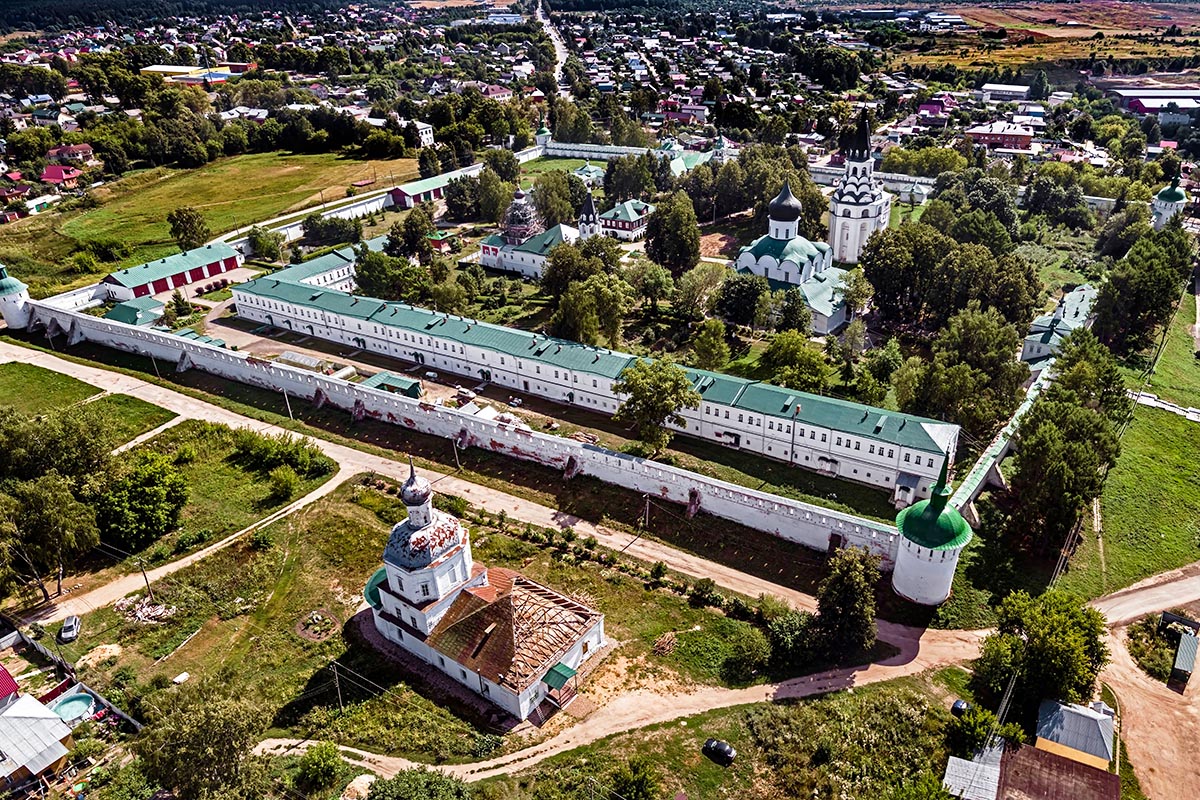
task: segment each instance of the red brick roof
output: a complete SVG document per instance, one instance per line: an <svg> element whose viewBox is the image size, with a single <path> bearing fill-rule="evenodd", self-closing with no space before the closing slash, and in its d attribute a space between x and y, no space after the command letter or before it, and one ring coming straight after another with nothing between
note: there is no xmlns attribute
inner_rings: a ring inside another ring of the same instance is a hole
<svg viewBox="0 0 1200 800"><path fill-rule="evenodd" d="M1001 760L1001 774L997 800L1120 800L1120 780L1117 775L1029 745L1015 746L1010 744L1006 748Z"/></svg>

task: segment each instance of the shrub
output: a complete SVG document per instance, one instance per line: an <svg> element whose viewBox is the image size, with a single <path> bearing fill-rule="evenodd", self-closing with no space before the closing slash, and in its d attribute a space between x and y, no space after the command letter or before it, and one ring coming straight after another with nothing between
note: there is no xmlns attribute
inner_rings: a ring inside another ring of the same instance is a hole
<svg viewBox="0 0 1200 800"><path fill-rule="evenodd" d="M1142 670L1151 677L1164 682L1169 679L1174 663L1174 649L1166 637L1159 635L1157 628L1157 615L1150 615L1131 625L1128 630L1128 651Z"/></svg>
<svg viewBox="0 0 1200 800"><path fill-rule="evenodd" d="M813 657L814 618L810 613L799 611L790 611L768 622L767 631L772 649L774 663L778 669L793 670L807 665Z"/></svg>
<svg viewBox="0 0 1200 800"><path fill-rule="evenodd" d="M291 466L284 464L271 470L269 474L270 491L269 498L274 502L282 502L291 499L300 488L301 480L299 476Z"/></svg>
<svg viewBox="0 0 1200 800"><path fill-rule="evenodd" d="M319 742L306 750L299 760L297 778L300 784L308 789L322 790L331 788L337 780L343 765L340 749L333 742Z"/></svg>
<svg viewBox="0 0 1200 800"><path fill-rule="evenodd" d="M725 611L728 616L734 619L745 621L749 621L756 618L755 609L745 600L741 596L734 595L729 597L725 605Z"/></svg>
<svg viewBox="0 0 1200 800"><path fill-rule="evenodd" d="M755 610L757 620L764 625L777 618L792 612L792 607L785 601L775 596L764 593L758 596Z"/></svg>
<svg viewBox="0 0 1200 800"><path fill-rule="evenodd" d="M195 446L189 443L186 443L179 446L174 455L174 463L177 465L183 465L191 463L195 460L198 454Z"/></svg>
<svg viewBox="0 0 1200 800"><path fill-rule="evenodd" d="M209 532L206 530L197 531L187 530L182 530L177 537L174 548L176 553L181 553L191 549L204 542L208 538Z"/></svg>
<svg viewBox="0 0 1200 800"><path fill-rule="evenodd" d="M753 679L767 664L771 657L771 646L766 636L757 628L743 627L730 644L730 650L722 665L722 675L726 680L736 683L742 683Z"/></svg>
<svg viewBox="0 0 1200 800"><path fill-rule="evenodd" d="M652 566L649 573L651 581L656 586L661 584L667 573L667 566L661 561L656 561Z"/></svg>
<svg viewBox="0 0 1200 800"><path fill-rule="evenodd" d="M714 580L710 578L701 578L694 583L689 591L689 597L690 601L694 606L703 607L718 605L722 599L720 595L716 590L716 585Z"/></svg>
<svg viewBox="0 0 1200 800"><path fill-rule="evenodd" d="M478 733L475 739L472 752L473 756L477 758L487 758L503 746L503 737L494 734L482 733Z"/></svg>
<svg viewBox="0 0 1200 800"><path fill-rule="evenodd" d="M459 518L466 518L470 510L469 505L465 499L458 496L438 493L434 497L434 504L436 508Z"/></svg>
<svg viewBox="0 0 1200 800"><path fill-rule="evenodd" d="M256 550L265 550L270 549L273 545L273 536L269 529L265 528L260 528L253 531L249 539L251 547Z"/></svg>
<svg viewBox="0 0 1200 800"><path fill-rule="evenodd" d="M322 453L316 445L301 438L284 433L274 436L268 436L245 429L236 429L233 434L236 459L256 470L267 473L279 466L289 466L297 473L307 478L319 477L334 472L334 462Z"/></svg>
<svg viewBox="0 0 1200 800"><path fill-rule="evenodd" d="M993 730L1001 737L1018 744L1025 743L1025 733L1017 723L1008 723L997 728L997 718L994 713L978 705L972 705L960 716L954 719L947 729L948 744L954 754L964 758L969 757L986 743Z"/></svg>
<svg viewBox="0 0 1200 800"><path fill-rule="evenodd" d="M106 750L107 746L104 741L96 738L84 738L77 740L74 748L71 753L72 760L80 760L93 758L100 755Z"/></svg>

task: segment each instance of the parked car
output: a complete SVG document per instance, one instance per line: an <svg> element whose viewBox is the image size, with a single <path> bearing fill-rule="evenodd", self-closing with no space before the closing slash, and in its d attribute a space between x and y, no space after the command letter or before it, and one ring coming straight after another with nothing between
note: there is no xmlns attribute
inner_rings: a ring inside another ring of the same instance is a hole
<svg viewBox="0 0 1200 800"><path fill-rule="evenodd" d="M711 760L716 763L723 766L730 766L734 761L736 757L736 750L729 743L716 739L710 738L706 740L701 752Z"/></svg>
<svg viewBox="0 0 1200 800"><path fill-rule="evenodd" d="M65 621L59 633L59 637L60 641L65 643L73 641L78 638L81 628L81 621L79 617L75 615L71 615Z"/></svg>
<svg viewBox="0 0 1200 800"><path fill-rule="evenodd" d="M962 699L957 699L952 703L951 712L954 717L962 717L971 707L970 703Z"/></svg>
<svg viewBox="0 0 1200 800"><path fill-rule="evenodd" d="M428 371L423 374L425 378L432 381L436 381L439 377L438 373L433 371Z"/></svg>

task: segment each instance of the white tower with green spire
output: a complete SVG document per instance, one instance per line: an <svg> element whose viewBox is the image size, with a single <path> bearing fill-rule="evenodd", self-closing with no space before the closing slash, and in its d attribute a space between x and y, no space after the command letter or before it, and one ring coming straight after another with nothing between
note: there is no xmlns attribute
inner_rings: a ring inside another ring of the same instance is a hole
<svg viewBox="0 0 1200 800"><path fill-rule="evenodd" d="M14 277L9 275L6 267L0 263L0 313L9 329L23 329L28 326L30 315L29 303L30 299L27 285Z"/></svg>
<svg viewBox="0 0 1200 800"><path fill-rule="evenodd" d="M535 141L537 146L546 146L551 142L552 136L551 131L546 127L544 117L543 115L540 120L540 126L535 135Z"/></svg>
<svg viewBox="0 0 1200 800"><path fill-rule="evenodd" d="M1179 186L1180 180L1177 175L1170 185L1165 187L1156 194L1151 203L1154 229L1159 231L1175 216L1183 211L1188 201L1188 197L1185 191Z"/></svg>
<svg viewBox="0 0 1200 800"><path fill-rule="evenodd" d="M948 479L948 454L930 497L900 511L895 521L901 537L892 576L893 589L904 598L925 605L938 605L949 597L960 553L973 537L972 529L956 508L948 504L952 493Z"/></svg>

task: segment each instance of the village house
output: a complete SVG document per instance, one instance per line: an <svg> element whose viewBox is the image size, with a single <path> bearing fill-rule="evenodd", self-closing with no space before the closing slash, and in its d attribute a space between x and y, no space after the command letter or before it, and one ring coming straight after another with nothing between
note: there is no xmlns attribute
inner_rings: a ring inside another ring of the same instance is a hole
<svg viewBox="0 0 1200 800"><path fill-rule="evenodd" d="M67 165L53 164L47 166L39 177L40 182L55 186L64 189L74 189L78 187L78 182L83 173L76 167Z"/></svg>
<svg viewBox="0 0 1200 800"><path fill-rule="evenodd" d="M48 161L64 164L73 163L91 166L97 163L94 156L94 150L90 144L84 143L80 144L64 145L49 149L45 154Z"/></svg>

